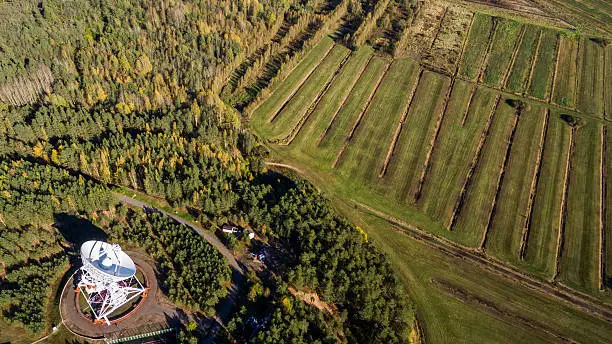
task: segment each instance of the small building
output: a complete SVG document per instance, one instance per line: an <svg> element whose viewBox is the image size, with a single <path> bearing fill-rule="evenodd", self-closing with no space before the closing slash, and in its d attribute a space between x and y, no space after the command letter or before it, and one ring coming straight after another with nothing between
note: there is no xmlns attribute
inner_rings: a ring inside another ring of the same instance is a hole
<svg viewBox="0 0 612 344"><path fill-rule="evenodd" d="M222 231L225 233L231 233L229 234L239 233L240 231L237 227L229 225L230 224L224 224L222 227Z"/></svg>

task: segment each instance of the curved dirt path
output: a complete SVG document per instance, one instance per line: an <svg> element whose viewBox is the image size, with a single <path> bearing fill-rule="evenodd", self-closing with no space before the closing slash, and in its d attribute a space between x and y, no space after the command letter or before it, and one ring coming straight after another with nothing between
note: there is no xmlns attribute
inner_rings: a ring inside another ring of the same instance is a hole
<svg viewBox="0 0 612 344"><path fill-rule="evenodd" d="M230 250L215 236L209 233L197 225L178 216L152 206L150 204L116 193L114 193L120 202L133 206L142 208L146 210L153 210L163 214L188 227L202 237L219 251L222 255L226 257L232 270L232 276L228 294L224 299L220 301L219 310L214 318L216 322L210 331L211 335L206 342L211 342L220 330L232 310L238 294L240 285L243 279L246 268L239 262L238 262Z"/></svg>

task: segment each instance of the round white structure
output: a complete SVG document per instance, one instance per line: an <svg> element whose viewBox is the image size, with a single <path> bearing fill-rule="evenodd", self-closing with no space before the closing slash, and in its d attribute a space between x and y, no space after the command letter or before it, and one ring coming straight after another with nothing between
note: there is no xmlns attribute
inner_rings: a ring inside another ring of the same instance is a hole
<svg viewBox="0 0 612 344"><path fill-rule="evenodd" d="M122 306L128 303L144 293L146 294L146 290L136 276L136 267L132 259L123 251L119 245L98 241L86 241L81 247L80 253L83 264L80 270L81 276L78 284L78 288L86 300L95 317L94 322L103 322L110 325L110 321L108 317Z"/></svg>

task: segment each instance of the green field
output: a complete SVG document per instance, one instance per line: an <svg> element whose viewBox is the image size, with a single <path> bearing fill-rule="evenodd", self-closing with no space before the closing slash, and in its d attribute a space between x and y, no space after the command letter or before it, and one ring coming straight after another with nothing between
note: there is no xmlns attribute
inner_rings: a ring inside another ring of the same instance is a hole
<svg viewBox="0 0 612 344"><path fill-rule="evenodd" d="M550 93L552 80L552 76L555 66L555 62L557 51L557 46L558 32L551 30L544 30L542 33L540 45L533 69L530 85L528 91L530 95L540 99L547 99Z"/></svg>
<svg viewBox="0 0 612 344"><path fill-rule="evenodd" d="M542 138L545 134L544 129L547 119L547 115L542 107L533 107L520 115L508 162L505 170L504 179L496 206L502 211L497 211L492 218L491 225L486 247L487 252L500 259L518 264L522 233L529 213L529 202L532 186L536 178L536 173L539 166L538 157L541 153L540 140L535 141L539 144L534 144L534 138Z"/></svg>
<svg viewBox="0 0 612 344"><path fill-rule="evenodd" d="M464 76L474 81L479 75L481 66L489 44L489 36L493 25L492 18L486 14L476 13L470 31L463 59L460 63L459 71L460 75Z"/></svg>
<svg viewBox="0 0 612 344"><path fill-rule="evenodd" d="M576 62L579 40L571 37L561 35L559 38L559 54L558 69L555 82L554 91L552 97L552 101L557 104L573 108L576 104L576 89L575 89L577 73L576 66Z"/></svg>
<svg viewBox="0 0 612 344"><path fill-rule="evenodd" d="M569 191L567 201L567 213L564 240L564 248L560 268L560 279L570 286L586 290L597 291L599 284L598 266L599 254L600 209L601 191L600 187L601 169L601 125L590 124L576 129L575 146L571 159Z"/></svg>
<svg viewBox="0 0 612 344"><path fill-rule="evenodd" d="M516 50L515 46L520 38L523 27L520 23L510 20L503 20L496 25L496 29L493 37L493 41L483 76L483 82L493 86L499 87L501 84L511 61L513 53Z"/></svg>
<svg viewBox="0 0 612 344"><path fill-rule="evenodd" d="M581 77L579 81L578 96L578 101L577 105L578 109L586 113L594 115L598 117L603 117L603 103L604 53L603 47L598 43L591 39L583 38L580 43L581 45Z"/></svg>
<svg viewBox="0 0 612 344"><path fill-rule="evenodd" d="M612 227L600 216L604 210L606 219L611 218L608 198L602 201L601 183L610 189L612 183L603 177L602 160L610 170L610 147L603 153L602 130L609 125L602 119L604 104L604 50L597 40L566 35L552 29L476 13L467 41L457 78L419 66L418 61L406 58L391 60L376 55L367 47L353 52L337 75L338 66L345 55L332 52L345 50L336 47L311 74L321 85L317 88L304 83L301 88L310 90L289 101L280 114L300 114L318 100L303 124L265 121L277 107L274 94L254 113L251 124L262 139L269 140L273 158L296 167L329 194L348 202L355 201L424 230L547 283L553 278L577 293L585 293L606 303L612 300L611 282L612 244L607 241L604 248L605 288L600 291L600 231L612 232ZM453 302L452 310L420 304L424 311L436 314L425 320L426 335L441 341L436 332L443 328L454 331L452 326L444 327L435 316L462 309L476 322L480 317L473 312L479 306L466 300L463 288L478 288L462 276L455 283L463 308ZM499 319L499 308L481 305L479 312L518 328L525 326L526 319ZM559 318L554 330L570 331L568 316L587 316L579 311L572 311ZM553 341L548 330L546 335L525 334L525 341ZM396 241L388 241L392 255L409 256ZM295 127L297 131L294 141L273 145L276 138L288 135ZM429 285L448 297L449 284L428 281ZM527 298L510 306L519 314L533 300ZM529 318L536 323L548 324L545 311ZM464 332L456 332L453 337L459 342L471 338ZM492 342L503 341L478 332L474 338L491 338ZM589 335L575 330L571 339ZM594 334L587 342L598 342L603 338ZM484 299L497 297L482 290ZM415 300L428 299L421 294ZM382 235L378 240L391 240Z"/></svg>
<svg viewBox="0 0 612 344"><path fill-rule="evenodd" d="M524 34L516 57L505 86L510 92L517 93L523 93L526 88L531 69L532 61L539 39L541 30L539 30L535 25L526 25Z"/></svg>

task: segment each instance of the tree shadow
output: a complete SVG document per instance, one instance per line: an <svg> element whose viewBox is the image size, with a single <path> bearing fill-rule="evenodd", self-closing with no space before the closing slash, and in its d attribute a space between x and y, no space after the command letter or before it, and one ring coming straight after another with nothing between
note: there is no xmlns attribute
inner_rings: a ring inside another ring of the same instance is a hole
<svg viewBox="0 0 612 344"><path fill-rule="evenodd" d="M65 213L62 213L55 215L55 221L54 225L59 231L67 242L78 248L85 242L91 240L95 240L106 241L108 236L103 230L92 223L88 220L72 214Z"/></svg>

